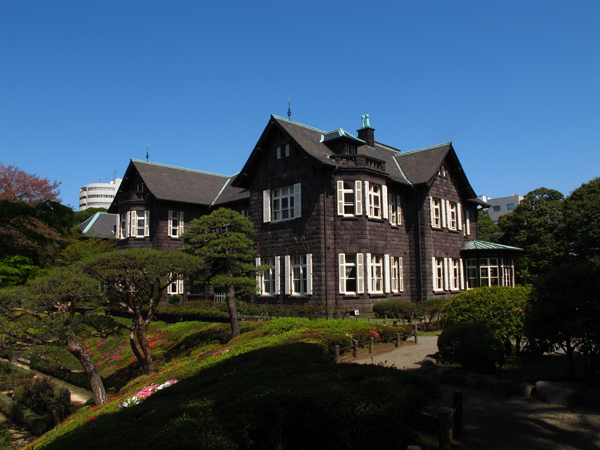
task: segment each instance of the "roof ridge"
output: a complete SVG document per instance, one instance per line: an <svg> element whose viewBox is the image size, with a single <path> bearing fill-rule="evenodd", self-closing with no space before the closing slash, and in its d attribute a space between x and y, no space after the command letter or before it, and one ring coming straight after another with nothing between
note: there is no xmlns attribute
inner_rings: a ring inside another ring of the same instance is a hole
<svg viewBox="0 0 600 450"><path fill-rule="evenodd" d="M222 187L221 189L215 198L212 202L210 206L214 206L220 196L231 181L233 177L233 176L229 178Z"/></svg>
<svg viewBox="0 0 600 450"><path fill-rule="evenodd" d="M208 175L212 175L225 178L231 178L231 175L225 175L198 170L174 166L146 161L131 158L132 163L133 162L147 164L162 167L180 170L197 173Z"/></svg>
<svg viewBox="0 0 600 450"><path fill-rule="evenodd" d="M374 141L374 143L382 147L388 147L386 148L402 153L404 152L400 149L384 143L378 141Z"/></svg>
<svg viewBox="0 0 600 450"><path fill-rule="evenodd" d="M447 142L438 144L426 147L421 148L406 152L402 152L402 155L397 155L400 156L418 152L432 149L444 146L445 145L452 144L451 140Z"/></svg>
<svg viewBox="0 0 600 450"><path fill-rule="evenodd" d="M273 118L282 120L295 125L315 131L321 133L330 133L323 130L318 129L298 122L293 121L289 119L272 114L271 117ZM335 129L331 131L334 131L338 129Z"/></svg>

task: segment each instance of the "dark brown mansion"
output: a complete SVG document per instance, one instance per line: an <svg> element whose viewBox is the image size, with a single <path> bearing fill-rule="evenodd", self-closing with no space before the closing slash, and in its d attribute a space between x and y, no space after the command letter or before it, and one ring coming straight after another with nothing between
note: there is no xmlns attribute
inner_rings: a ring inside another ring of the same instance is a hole
<svg viewBox="0 0 600 450"><path fill-rule="evenodd" d="M143 247L159 249L180 249L183 245L181 235L190 221L221 207L231 208L250 218L256 229L257 264L267 264L273 267L257 280L259 301L290 303L324 300L330 308L338 306L370 312L373 304L384 299L419 302L431 298L447 298L463 290L483 285L514 285L514 256L519 249L477 241L477 208L487 205L478 199L465 174L451 142L408 152L377 142L367 116L363 116L362 127L355 136L342 129L323 131L276 116L272 116L241 172L231 177L136 160L132 160L109 212L118 214L117 235L119 249ZM183 283L171 288L171 293L183 293Z"/></svg>

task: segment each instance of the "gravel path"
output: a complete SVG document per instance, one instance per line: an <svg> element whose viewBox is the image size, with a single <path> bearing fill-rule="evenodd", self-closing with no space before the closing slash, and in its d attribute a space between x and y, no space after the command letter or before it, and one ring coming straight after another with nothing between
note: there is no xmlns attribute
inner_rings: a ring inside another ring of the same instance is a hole
<svg viewBox="0 0 600 450"><path fill-rule="evenodd" d="M533 398L525 399L517 396L505 397L494 396L490 393L445 385L441 385L443 399L430 406L430 413L435 416L439 411L451 412L452 394L455 389L462 389L464 401L464 434L454 439L451 447L455 449L482 450L600 450L600 411L586 407L568 408L550 405ZM367 364L371 363L397 367L406 370L417 370L424 357L437 353L437 336L419 336L417 345L410 341L400 348L373 356L357 359L356 363Z"/></svg>

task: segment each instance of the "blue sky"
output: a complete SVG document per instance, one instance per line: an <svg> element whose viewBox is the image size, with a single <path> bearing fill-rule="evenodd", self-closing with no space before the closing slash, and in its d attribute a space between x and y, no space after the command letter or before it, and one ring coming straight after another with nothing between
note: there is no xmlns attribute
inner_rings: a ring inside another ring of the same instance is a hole
<svg viewBox="0 0 600 450"><path fill-rule="evenodd" d="M600 174L600 1L525 0L319 1L76 1L3 0L0 4L0 161L61 183L62 201L77 208L79 186L123 175L130 158L145 159L147 144L150 149L150 161L224 174L239 172L273 113L285 117L291 96L292 120L325 130L340 128L353 132L360 127L360 115L369 113L376 140L408 151L451 140L476 194L500 197L544 187L556 189L566 194Z"/></svg>

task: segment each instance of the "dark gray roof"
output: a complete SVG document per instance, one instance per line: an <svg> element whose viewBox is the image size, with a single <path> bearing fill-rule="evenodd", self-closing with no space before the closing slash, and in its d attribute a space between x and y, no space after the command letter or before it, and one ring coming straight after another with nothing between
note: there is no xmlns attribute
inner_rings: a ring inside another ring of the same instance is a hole
<svg viewBox="0 0 600 450"><path fill-rule="evenodd" d="M310 127L276 116L272 116L272 120L284 129L295 140L297 144L318 161L323 164L335 166L339 165L329 157L335 154L324 142L325 136L334 132L327 132ZM387 162L386 163L386 171L392 180L405 184L410 184L403 174L401 169L394 159L395 156L401 154L401 151L392 147L376 142L373 147L366 145L356 146L357 154L364 155Z"/></svg>
<svg viewBox="0 0 600 450"><path fill-rule="evenodd" d="M400 166L407 179L413 184L417 184L428 183L438 172L441 165L451 148L451 142L442 144L395 155L396 160Z"/></svg>
<svg viewBox="0 0 600 450"><path fill-rule="evenodd" d="M118 214L111 214L104 212L98 212L80 224L78 228L84 237L110 238L114 236L116 226L118 218Z"/></svg>
<svg viewBox="0 0 600 450"><path fill-rule="evenodd" d="M249 194L240 188L229 186L232 177L228 176L154 163L133 159L131 163L139 173L149 191L158 199L175 201L187 203L208 205L244 199L249 197Z"/></svg>

